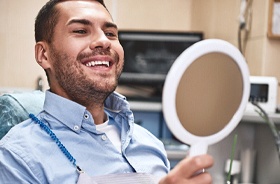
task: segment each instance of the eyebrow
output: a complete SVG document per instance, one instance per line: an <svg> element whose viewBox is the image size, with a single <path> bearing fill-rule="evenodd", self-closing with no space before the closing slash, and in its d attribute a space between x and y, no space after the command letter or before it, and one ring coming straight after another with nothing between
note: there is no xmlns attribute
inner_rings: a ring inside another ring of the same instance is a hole
<svg viewBox="0 0 280 184"><path fill-rule="evenodd" d="M113 28L118 29L117 25L111 22L106 22L105 25L106 28Z"/></svg>
<svg viewBox="0 0 280 184"><path fill-rule="evenodd" d="M92 24L92 22L86 19L73 19L71 20L66 24L69 25L76 23L80 24L87 25L91 26ZM105 22L104 25L104 27L109 28L113 28L118 29L116 24L115 24L111 22Z"/></svg>
<svg viewBox="0 0 280 184"><path fill-rule="evenodd" d="M71 25L72 24L77 23L85 25L92 25L92 24L89 20L85 19L74 19L70 20L67 24L67 25Z"/></svg>

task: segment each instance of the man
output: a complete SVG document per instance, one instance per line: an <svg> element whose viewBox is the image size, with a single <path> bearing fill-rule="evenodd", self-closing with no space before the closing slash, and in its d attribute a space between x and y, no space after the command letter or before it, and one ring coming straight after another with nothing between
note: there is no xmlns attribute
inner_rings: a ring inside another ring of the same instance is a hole
<svg viewBox="0 0 280 184"><path fill-rule="evenodd" d="M114 92L123 67L124 59L124 53L118 39L118 30L102 0L51 0L40 10L35 23L35 56L38 63L46 72L50 88L46 93L44 108L42 112L12 128L9 132L0 142L0 183L76 183L79 179L81 169L90 176L127 173L146 173L161 178L160 183L211 183L211 177L209 173L195 174L199 171L212 166L213 160L211 156L205 155L184 159L169 173L169 163L162 143L145 129L133 123L133 116L128 104L124 97Z"/></svg>

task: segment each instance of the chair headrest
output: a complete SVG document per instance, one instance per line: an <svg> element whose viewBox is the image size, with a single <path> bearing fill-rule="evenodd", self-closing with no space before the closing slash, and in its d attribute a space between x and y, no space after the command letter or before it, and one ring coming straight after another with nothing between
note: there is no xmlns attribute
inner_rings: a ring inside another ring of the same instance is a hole
<svg viewBox="0 0 280 184"><path fill-rule="evenodd" d="M28 119L28 117L29 113L38 114L43 108L43 106L45 95L46 94L40 91L33 91L31 92L21 92L6 94L0 96L0 139L15 125L27 119Z"/></svg>

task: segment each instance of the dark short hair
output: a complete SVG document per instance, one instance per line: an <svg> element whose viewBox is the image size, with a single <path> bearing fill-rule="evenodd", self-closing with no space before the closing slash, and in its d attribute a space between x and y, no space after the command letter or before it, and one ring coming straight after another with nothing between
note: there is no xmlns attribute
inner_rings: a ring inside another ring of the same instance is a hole
<svg viewBox="0 0 280 184"><path fill-rule="evenodd" d="M51 43L54 31L54 29L56 25L58 20L59 12L57 8L55 8L56 5L61 2L68 1L66 0L49 0L41 9L38 14L35 21L35 41L37 42L42 41L46 41L49 43ZM105 5L103 0L94 0L101 4L107 9Z"/></svg>

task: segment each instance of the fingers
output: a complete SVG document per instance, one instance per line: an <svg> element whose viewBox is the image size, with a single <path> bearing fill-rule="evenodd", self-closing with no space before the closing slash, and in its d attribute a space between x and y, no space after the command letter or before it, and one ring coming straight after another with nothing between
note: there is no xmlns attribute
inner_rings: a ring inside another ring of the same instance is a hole
<svg viewBox="0 0 280 184"><path fill-rule="evenodd" d="M184 159L176 165L174 169L170 171L170 172L166 177L162 179L160 183L162 184L166 184L173 183L173 184L178 183L178 184L185 183L191 184L192 183L198 183L207 184L212 182L212 178L210 174L206 172L205 173L197 174L198 172L208 168L212 166L214 162L213 157L209 155L201 155L193 157L188 157Z"/></svg>
<svg viewBox="0 0 280 184"><path fill-rule="evenodd" d="M177 165L178 167L177 169L176 167L173 169L179 170L175 172L177 172L181 175L183 175L188 178L193 176L197 173L212 166L214 162L213 159L213 157L209 155L200 155L198 156L192 157L188 157L184 159Z"/></svg>
<svg viewBox="0 0 280 184"><path fill-rule="evenodd" d="M197 183L202 184L210 184L212 183L212 179L211 175L207 172L204 172L204 173L197 175L193 177L189 180L187 184L199 184Z"/></svg>

